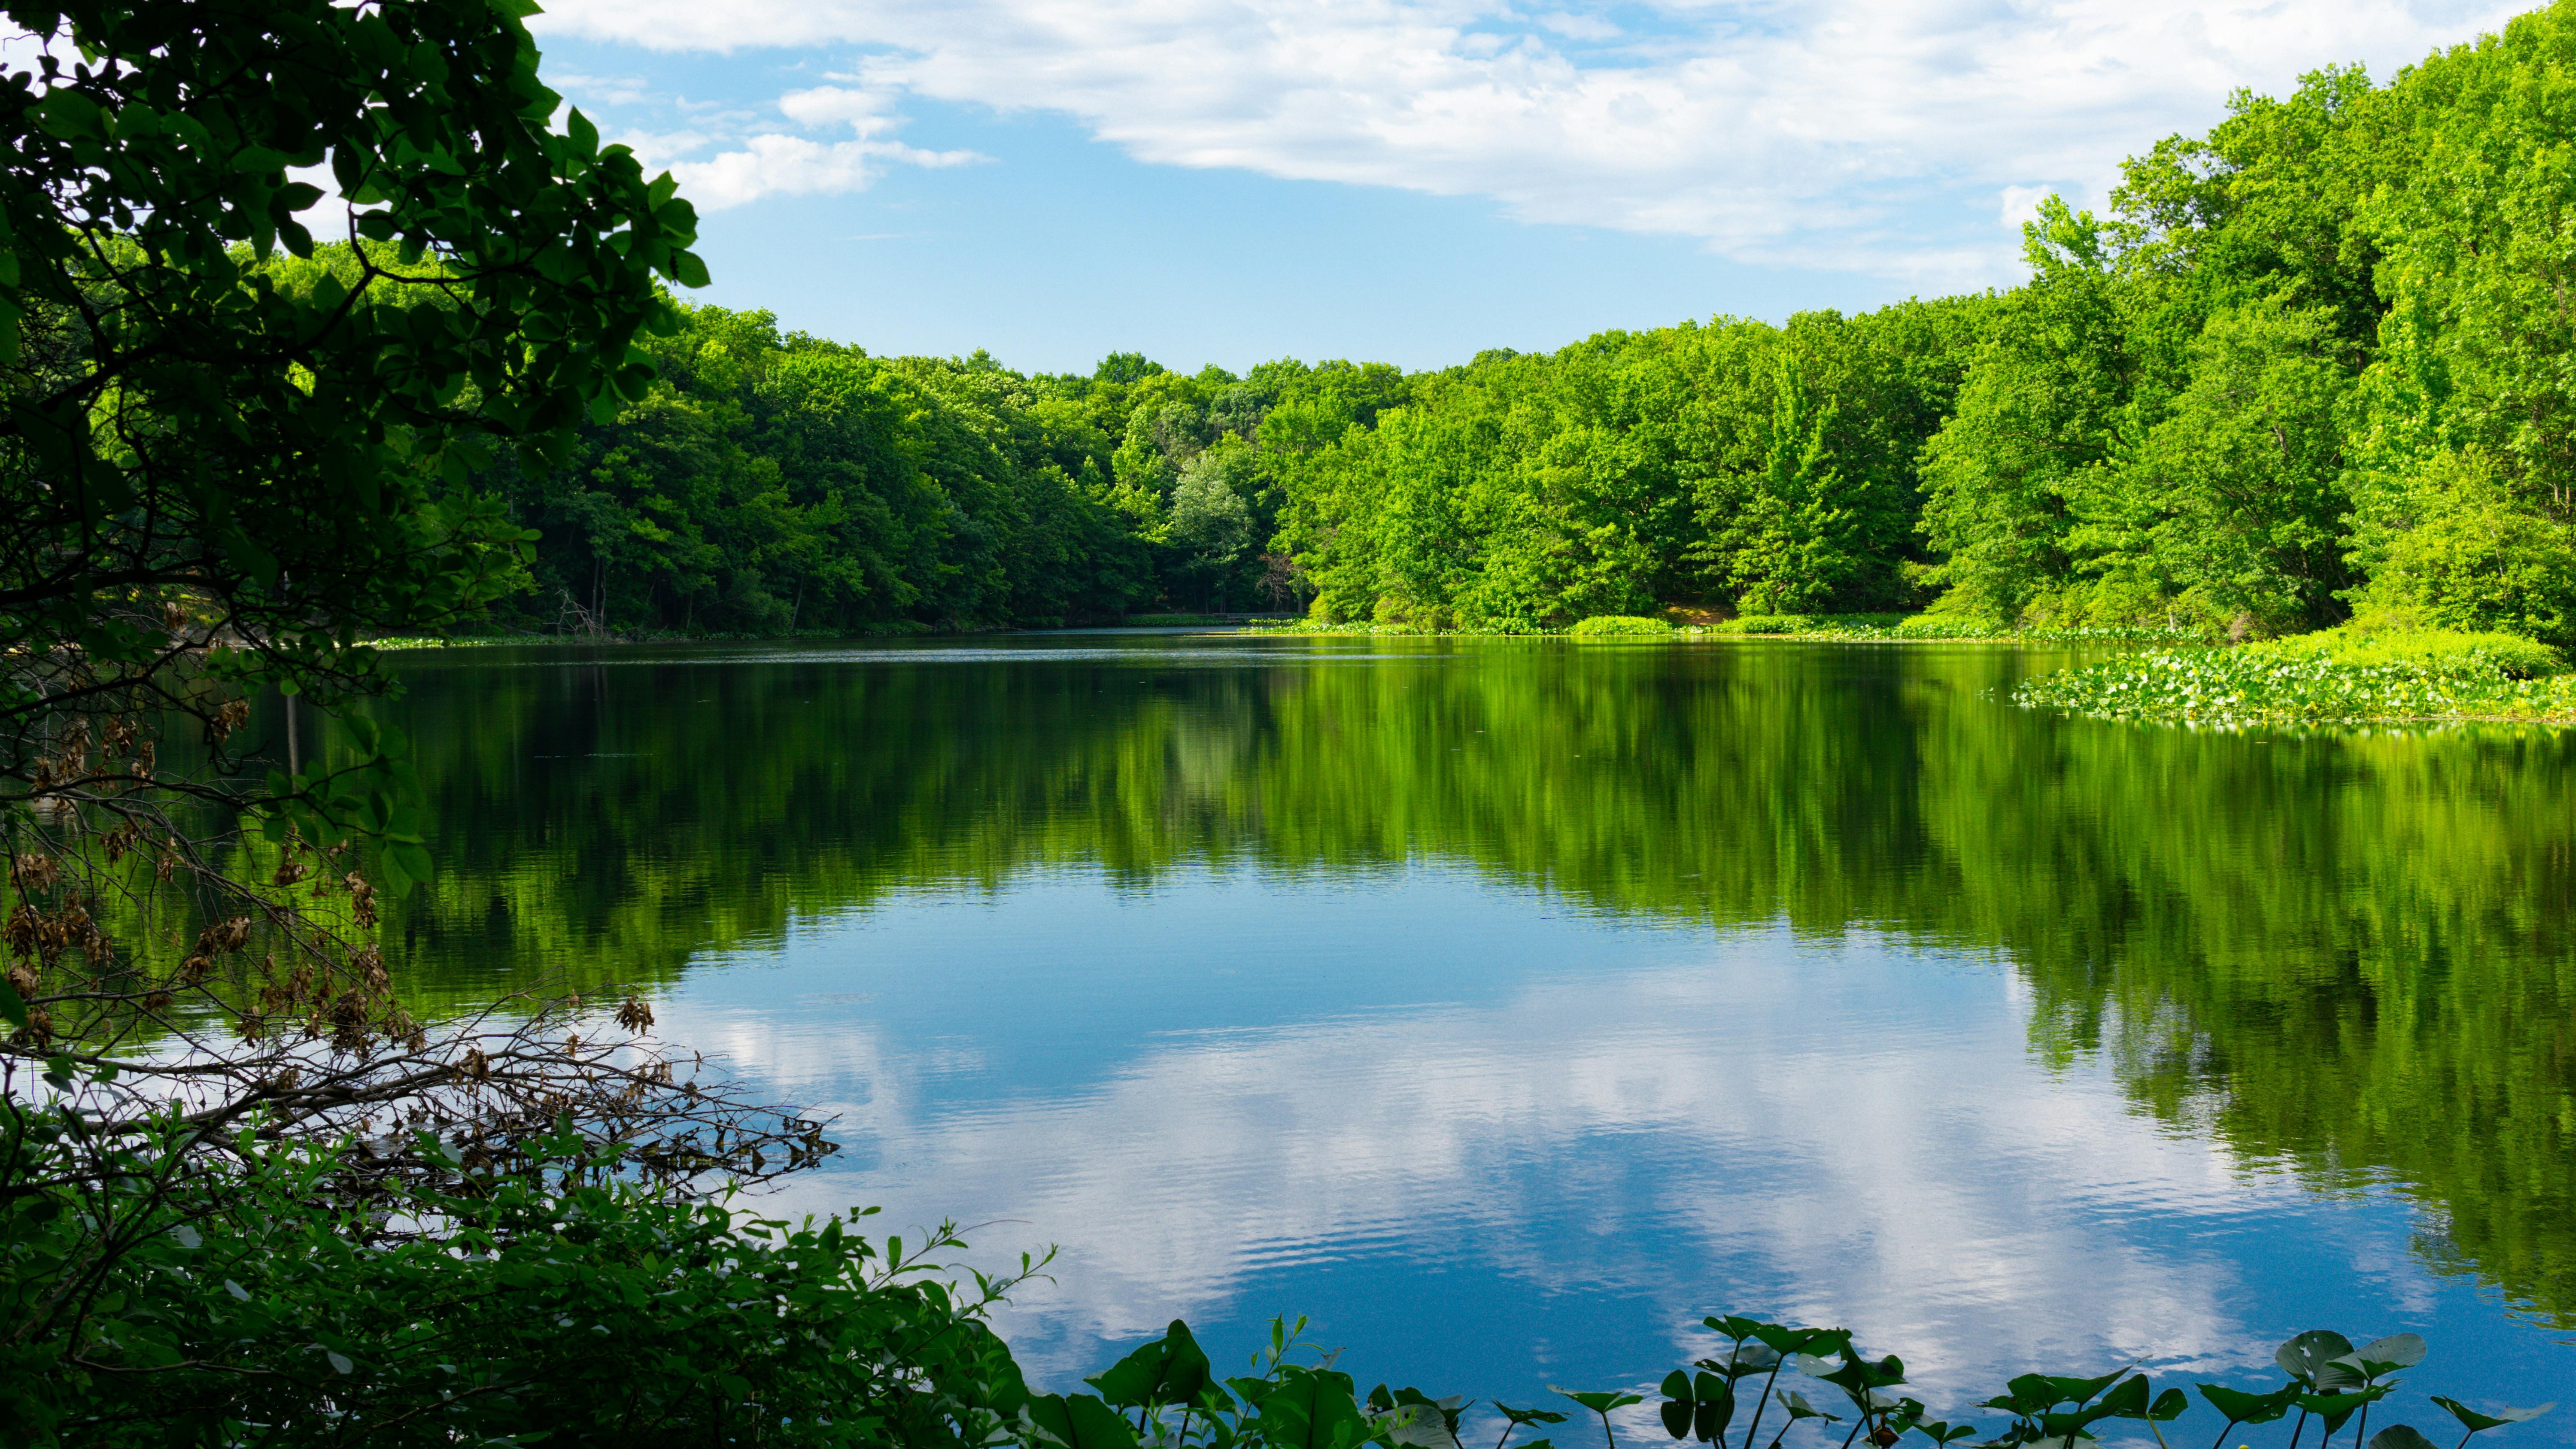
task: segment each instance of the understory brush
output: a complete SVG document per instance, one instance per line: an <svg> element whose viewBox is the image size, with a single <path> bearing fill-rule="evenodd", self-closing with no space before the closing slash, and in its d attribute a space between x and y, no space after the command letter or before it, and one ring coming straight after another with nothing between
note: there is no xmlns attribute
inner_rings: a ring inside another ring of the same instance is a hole
<svg viewBox="0 0 2576 1449"><path fill-rule="evenodd" d="M2355 624L2316 633L2226 648L2165 650L2136 654L2029 680L2013 691L2016 704L2106 720L2233 727L2261 725L2335 725L2469 720L2576 721L2576 681L2559 650L2518 636Z"/></svg>

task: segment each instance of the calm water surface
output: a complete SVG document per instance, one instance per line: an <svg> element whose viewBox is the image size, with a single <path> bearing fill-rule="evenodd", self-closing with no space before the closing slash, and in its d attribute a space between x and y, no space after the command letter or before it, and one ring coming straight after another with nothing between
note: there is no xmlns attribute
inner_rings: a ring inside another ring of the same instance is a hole
<svg viewBox="0 0 2576 1449"><path fill-rule="evenodd" d="M2062 656L1984 647L1580 645L1093 634L902 646L470 651L409 656L401 716L421 750L443 874L392 918L421 994L458 1000L543 973L650 984L664 1032L841 1119L842 1156L785 1192L782 1209L882 1204L895 1224L958 1219L988 1266L1059 1244L1052 1280L1021 1291L1006 1324L1033 1376L1063 1388L1176 1315L1239 1357L1277 1314L1304 1314L1360 1377L1530 1403L1545 1387L1641 1384L1705 1348L1698 1317L1726 1310L1855 1328L1866 1347L1904 1352L1925 1397L1953 1407L2024 1370L2104 1372L2121 1362L2267 1388L2271 1345L2309 1326L2428 1335L2421 1388L2518 1403L2576 1393L2576 742L2550 734L2222 735L2073 723L2013 710L2001 694ZM2576 1443L2576 1411L2510 1433L2523 1445ZM2402 1417L2438 1429L2411 1390Z"/></svg>

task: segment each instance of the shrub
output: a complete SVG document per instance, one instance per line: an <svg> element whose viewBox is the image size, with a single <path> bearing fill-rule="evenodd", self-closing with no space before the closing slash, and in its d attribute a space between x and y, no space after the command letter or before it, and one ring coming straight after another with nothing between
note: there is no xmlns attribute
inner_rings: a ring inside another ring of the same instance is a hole
<svg viewBox="0 0 2576 1449"><path fill-rule="evenodd" d="M138 1150L133 1172L74 1189L49 1169L72 1150L61 1116L11 1099L5 1144L18 1171L0 1205L0 1302L23 1332L0 1353L0 1420L19 1423L28 1445L437 1445L518 1442L597 1443L628 1436L655 1443L988 1445L1003 1420L985 1408L990 1387L1018 1377L981 1315L1005 1283L981 1280L961 1294L923 1256L963 1245L945 1231L913 1245L869 1242L847 1220L760 1221L646 1188L563 1133L557 1170L489 1177L456 1154L450 1188L377 1182L374 1202L353 1201L348 1185L373 1173L364 1156L265 1144L245 1128L234 1164L163 1177L169 1154ZM110 1214L130 1246L102 1261L92 1231L94 1214Z"/></svg>
<svg viewBox="0 0 2576 1449"><path fill-rule="evenodd" d="M1569 632L1573 637L1584 638L1609 637L1669 637L1675 633L1674 627L1663 619L1649 617L1604 615L1586 618L1574 625Z"/></svg>
<svg viewBox="0 0 2576 1449"><path fill-rule="evenodd" d="M2434 670L2491 666L2516 679L2536 679L2567 672L2567 659L2560 649L2522 636L2492 632L2462 632L2358 622L2280 642L2285 652L2317 655L2349 665L2413 664Z"/></svg>
<svg viewBox="0 0 2576 1449"><path fill-rule="evenodd" d="M1879 639L1895 637L1895 630L1903 616L1890 614L1803 615L1797 614L1746 614L1717 626L1717 632L1756 637L1798 636L1831 639Z"/></svg>
<svg viewBox="0 0 2576 1449"><path fill-rule="evenodd" d="M1999 620L1960 613L1939 614L1922 613L1905 617L1895 627L1896 638L1915 640L1986 639L2008 636L2010 629Z"/></svg>

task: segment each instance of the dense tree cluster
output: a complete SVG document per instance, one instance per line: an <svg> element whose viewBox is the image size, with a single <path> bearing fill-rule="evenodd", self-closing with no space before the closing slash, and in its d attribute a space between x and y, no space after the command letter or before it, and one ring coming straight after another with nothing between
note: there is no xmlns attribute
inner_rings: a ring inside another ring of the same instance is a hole
<svg viewBox="0 0 2576 1449"><path fill-rule="evenodd" d="M648 341L660 374L646 396L583 428L565 467L504 473L499 490L539 536L521 622L759 634L904 626L967 628L1104 619L1151 606L1239 610L1303 605L1285 560L1268 553L1285 495L1283 463L1370 421L1406 381L1391 367L1271 362L1241 379L1214 367L1186 377L1130 353L1110 356L1089 376L1020 376L980 353L966 359L872 358L862 350L779 329L772 314L693 307L675 336Z"/></svg>
<svg viewBox="0 0 2576 1449"><path fill-rule="evenodd" d="M2369 608L2565 641L2576 637L2576 349L2565 235L2576 179L2558 160L2576 123L2576 7L2562 2L2374 86L2359 70L2327 68L2283 100L2243 94L2209 135L2168 138L2129 162L2106 216L2050 201L2026 230L2030 279L2010 291L1765 323L1732 319L1591 338L1546 356L1492 352L1442 372L1286 362L1186 376L1119 354L1090 377L1020 377L987 360L880 360L711 309L656 347L665 374L650 398L587 432L573 469L513 486L522 516L541 530L539 615L571 602L613 622L752 631L899 621L961 626L1109 616L1130 608L1314 607L1330 618L1524 628L1677 605L1769 614L1935 605L1999 620L2301 630Z"/></svg>
<svg viewBox="0 0 2576 1449"><path fill-rule="evenodd" d="M2321 70L2284 101L2241 94L2209 136L2171 138L2129 162L2107 217L2049 202L2027 230L2028 282L2002 295L1903 305L1849 320L1829 314L1597 338L1544 359L1491 359L1416 385L1415 406L1340 444L1295 481L1288 537L1337 617L1454 611L1461 619L1536 623L1684 601L1769 613L1933 601L1984 617L2094 623L2194 620L2270 631L2313 627L2367 606L2562 640L2576 635L2576 451L2566 222L2576 189L2564 164L2576 8L2561 3L2374 86L2358 70Z"/></svg>

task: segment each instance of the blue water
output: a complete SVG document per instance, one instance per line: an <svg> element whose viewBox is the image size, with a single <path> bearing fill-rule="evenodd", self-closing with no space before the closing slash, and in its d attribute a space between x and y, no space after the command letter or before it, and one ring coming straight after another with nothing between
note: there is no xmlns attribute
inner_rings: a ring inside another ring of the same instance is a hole
<svg viewBox="0 0 2576 1449"><path fill-rule="evenodd" d="M1969 1406L2016 1373L2144 1367L2160 1378L2270 1388L2272 1346L2308 1327L2431 1338L2419 1386L2480 1402L2532 1402L2576 1380L2576 1339L2445 1253L2441 1203L2365 1161L2336 1172L2231 1145L2206 1106L2145 1110L2116 1050L2043 1050L2032 990L2009 945L1853 914L1823 930L1785 901L1764 920L1631 907L1456 844L1458 828L1374 822L1404 849L1332 853L1262 847L1289 829L1276 798L1143 868L1071 845L902 877L788 909L777 926L698 946L656 994L661 1032L839 1120L840 1156L753 1205L783 1215L880 1204L885 1228L957 1221L986 1269L1054 1248L1045 1279L1022 1285L998 1317L1034 1380L1061 1389L1183 1316L1223 1364L1242 1361L1286 1314L1360 1378L1530 1405L1555 1386L1649 1390L1666 1370L1713 1349L1700 1316L1726 1312L1852 1328L1867 1348L1904 1354L1916 1396L1999 1429ZM1259 652L1231 642L1202 655L1019 660L1000 654L803 660L795 692L890 687L882 672L1087 667L1153 683L1175 671L1263 671ZM1142 766L1171 775L1165 810L1274 787L1253 750L1191 752L1189 734ZM1965 719L2012 713L1981 684L1912 680ZM1112 810L1077 790L1040 809L998 788L945 811ZM2576 1443L2575 1410L2486 1442ZM2413 1384L2373 1424L2409 1421L2450 1443ZM746 839L769 873L793 873L797 837ZM2208 1444L2218 1424L2201 1409L2170 1431L2174 1449ZM753 653L696 660L697 673L790 667ZM931 737L897 732L867 749L931 751ZM667 684L629 708L682 709ZM1622 1425L1660 1440L1650 1402ZM422 691L467 689L463 674L422 678ZM1474 654L1401 666L1472 670ZM1791 1445L1841 1443L1802 1426ZM631 754L607 731L591 754ZM2281 1425L2236 1440L2279 1445Z"/></svg>
<svg viewBox="0 0 2576 1449"><path fill-rule="evenodd" d="M2324 1194L2140 1117L2101 1063L2051 1070L2029 1059L2027 1002L1999 963L1867 938L1802 942L1786 929L1718 931L1626 922L1427 863L1340 880L1200 870L1140 893L1081 869L1051 872L989 893L930 892L848 917L802 923L774 950L710 960L662 1009L665 1034L726 1054L787 1094L842 1114L846 1157L782 1195L795 1211L880 1204L893 1225L963 1222L984 1265L1056 1246L1051 1282L1023 1290L1002 1321L1032 1373L1065 1388L1178 1315L1207 1341L1249 1355L1274 1315L1308 1315L1313 1337L1365 1377L1537 1403L1550 1385L1643 1388L1713 1344L1698 1318L1727 1310L1855 1328L1868 1346L1904 1353L1919 1396L1956 1405L2034 1367L2099 1373L2122 1363L2245 1385L2265 1377L2274 1344L2313 1325L2429 1333L2443 1387L2505 1400L2576 1365L2567 1337L2511 1319L2472 1280L2434 1275L2410 1254L2418 1214L2391 1193Z"/></svg>

